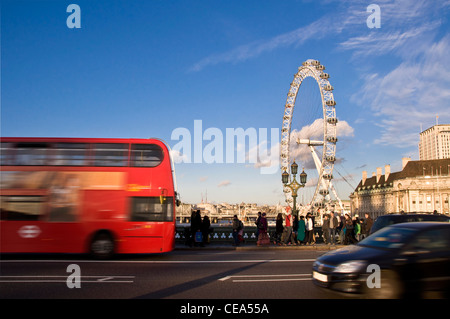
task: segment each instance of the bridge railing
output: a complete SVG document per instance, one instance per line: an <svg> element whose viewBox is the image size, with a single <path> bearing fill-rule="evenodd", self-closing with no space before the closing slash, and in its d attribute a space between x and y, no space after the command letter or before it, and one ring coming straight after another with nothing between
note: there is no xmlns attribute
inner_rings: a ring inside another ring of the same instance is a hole
<svg viewBox="0 0 450 319"><path fill-rule="evenodd" d="M209 235L209 243L224 244L228 243L231 244L233 243L232 227L221 227L211 227L211 231ZM190 226L176 226L176 233L175 237L176 243L181 244L186 243L189 238L190 234ZM256 227L247 227L244 227L243 236L246 243L252 243L256 244L257 239L256 234ZM314 227L314 234L316 243L323 243L322 231L321 227ZM275 227L269 227L268 232L272 242L274 239Z"/></svg>

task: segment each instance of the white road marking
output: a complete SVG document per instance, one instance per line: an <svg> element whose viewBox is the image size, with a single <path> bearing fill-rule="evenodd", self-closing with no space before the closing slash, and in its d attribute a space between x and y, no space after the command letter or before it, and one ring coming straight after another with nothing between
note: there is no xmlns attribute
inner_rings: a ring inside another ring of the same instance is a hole
<svg viewBox="0 0 450 319"><path fill-rule="evenodd" d="M133 261L111 260L1 260L0 263L121 263L144 264L177 264L188 263L192 264L219 263L272 263L295 262L314 262L316 259L281 259L277 260L267 259L265 260L181 260L161 261L163 260L155 261Z"/></svg>
<svg viewBox="0 0 450 319"><path fill-rule="evenodd" d="M250 278L248 279L233 279L232 282L264 282L287 281L302 281L311 280L311 274L279 274L277 275L271 274L267 275L236 275L228 276L218 279L220 281L225 281L234 278ZM308 278L296 278L298 277L310 277ZM260 279L249 279L251 278L262 278ZM282 277L289 277L287 278L280 278Z"/></svg>
<svg viewBox="0 0 450 319"><path fill-rule="evenodd" d="M46 276L0 276L0 283L66 283L68 276ZM133 283L135 276L80 276L81 283Z"/></svg>

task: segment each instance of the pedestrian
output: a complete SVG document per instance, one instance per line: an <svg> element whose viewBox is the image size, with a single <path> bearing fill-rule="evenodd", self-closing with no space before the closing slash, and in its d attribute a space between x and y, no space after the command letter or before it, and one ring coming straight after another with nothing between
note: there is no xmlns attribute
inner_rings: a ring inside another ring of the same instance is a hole
<svg viewBox="0 0 450 319"><path fill-rule="evenodd" d="M342 212L341 215L339 217L339 232L340 244L344 244L345 236L345 218Z"/></svg>
<svg viewBox="0 0 450 319"><path fill-rule="evenodd" d="M335 245L336 243L336 230L339 225L338 219L339 218L335 217L334 211L330 212L329 226L330 238L330 244Z"/></svg>
<svg viewBox="0 0 450 319"><path fill-rule="evenodd" d="M277 216L276 223L276 228L275 230L276 232L274 244L279 245L281 245L281 235L282 237L284 227L283 226L283 218L281 213L280 212Z"/></svg>
<svg viewBox="0 0 450 319"><path fill-rule="evenodd" d="M192 212L191 217L191 237L192 235L191 242L195 245L193 246L197 246L203 241L198 239L201 233L201 226L202 222L200 210L197 210Z"/></svg>
<svg viewBox="0 0 450 319"><path fill-rule="evenodd" d="M310 213L311 218L312 222L312 244L315 244L316 242L316 240L314 232L315 220L315 216Z"/></svg>
<svg viewBox="0 0 450 319"><path fill-rule="evenodd" d="M365 213L365 218L362 229L362 237L363 239L369 236L371 228L372 228L373 224L373 220L368 213Z"/></svg>
<svg viewBox="0 0 450 319"><path fill-rule="evenodd" d="M355 243L354 234L353 236L354 229L353 222L351 218L350 218L348 214L345 214L345 221L344 226L345 224L345 228L344 233L345 231L344 244L346 245Z"/></svg>
<svg viewBox="0 0 450 319"><path fill-rule="evenodd" d="M328 245L330 244L330 232L329 223L328 214L324 214L323 217L322 231L323 235L324 243Z"/></svg>
<svg viewBox="0 0 450 319"><path fill-rule="evenodd" d="M354 236L355 241L358 242L360 241L361 227L360 222L358 216L355 216L353 220L354 230L353 234Z"/></svg>
<svg viewBox="0 0 450 319"><path fill-rule="evenodd" d="M283 241L284 246L285 245L294 243L293 242L292 233L292 226L293 222L292 217L290 210L290 207L287 207L286 210L285 226L284 231L285 237Z"/></svg>
<svg viewBox="0 0 450 319"><path fill-rule="evenodd" d="M258 216L255 222L256 227L256 231L255 235L257 239L258 239L260 228L261 215L261 212L258 212Z"/></svg>
<svg viewBox="0 0 450 319"><path fill-rule="evenodd" d="M306 244L310 245L313 244L313 230L314 225L312 217L310 213L308 213L306 217L305 228L306 232L305 233L305 238Z"/></svg>
<svg viewBox="0 0 450 319"><path fill-rule="evenodd" d="M205 244L209 243L210 224L210 220L208 216L206 214L203 218L201 226L201 230L203 238L203 241L201 246L204 247L205 245Z"/></svg>
<svg viewBox="0 0 450 319"><path fill-rule="evenodd" d="M266 216L266 213L262 213L262 215L259 224L259 233L257 243L258 246L266 245L270 245L270 239L267 233L268 227Z"/></svg>
<svg viewBox="0 0 450 319"><path fill-rule="evenodd" d="M243 238L244 234L244 225L242 221L240 219L239 221L239 227L238 236L239 244L241 243L245 243L244 236Z"/></svg>
<svg viewBox="0 0 450 319"><path fill-rule="evenodd" d="M300 245L305 241L305 221L305 217L303 216L301 216L298 224L297 239Z"/></svg>
<svg viewBox="0 0 450 319"><path fill-rule="evenodd" d="M299 225L298 215L294 215L293 220L293 224L292 229L293 239L295 244L298 245L297 237Z"/></svg>
<svg viewBox="0 0 450 319"><path fill-rule="evenodd" d="M233 246L238 246L240 242L239 237L239 233L242 228L242 222L238 219L237 215L234 215L233 221L232 223L233 231L232 235L234 240Z"/></svg>

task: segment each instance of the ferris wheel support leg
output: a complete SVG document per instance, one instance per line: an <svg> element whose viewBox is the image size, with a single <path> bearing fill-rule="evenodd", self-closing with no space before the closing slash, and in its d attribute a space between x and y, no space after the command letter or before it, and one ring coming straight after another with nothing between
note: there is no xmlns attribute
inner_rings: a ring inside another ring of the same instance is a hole
<svg viewBox="0 0 450 319"><path fill-rule="evenodd" d="M342 211L343 212L344 212L344 208L341 200L337 194L336 190L335 190L334 186L330 180L330 187L335 197L338 201L340 207Z"/></svg>
<svg viewBox="0 0 450 319"><path fill-rule="evenodd" d="M310 151L311 149L312 156L314 160L319 176L321 175L322 163L320 159L315 150L314 146L310 145L309 144ZM329 188L329 182L319 177L319 178L321 181L322 186L324 190L328 190ZM329 195L328 195L325 197L328 202L331 199Z"/></svg>
<svg viewBox="0 0 450 319"><path fill-rule="evenodd" d="M317 171L320 177L322 164L316 152L314 147L313 146L309 146L315 163ZM323 179L321 179L322 185L324 189L328 189L329 188L325 180Z"/></svg>
<svg viewBox="0 0 450 319"><path fill-rule="evenodd" d="M309 147L311 151L314 162L316 166L316 168L319 174L320 174L321 168L322 165L320 160L313 146L310 145Z"/></svg>

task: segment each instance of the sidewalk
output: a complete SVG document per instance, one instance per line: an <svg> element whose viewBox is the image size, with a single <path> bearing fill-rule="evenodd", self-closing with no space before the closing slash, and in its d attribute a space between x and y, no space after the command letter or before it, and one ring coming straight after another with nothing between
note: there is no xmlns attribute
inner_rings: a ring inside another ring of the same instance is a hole
<svg viewBox="0 0 450 319"><path fill-rule="evenodd" d="M177 243L175 246L175 250L326 250L333 250L345 247L345 245L328 245L321 243L313 245L303 245L299 246L295 245L280 246L272 244L268 246L257 246L255 242L250 242L238 246L234 246L230 243L212 243L208 244L203 247L197 246L193 246L191 247L181 243Z"/></svg>

